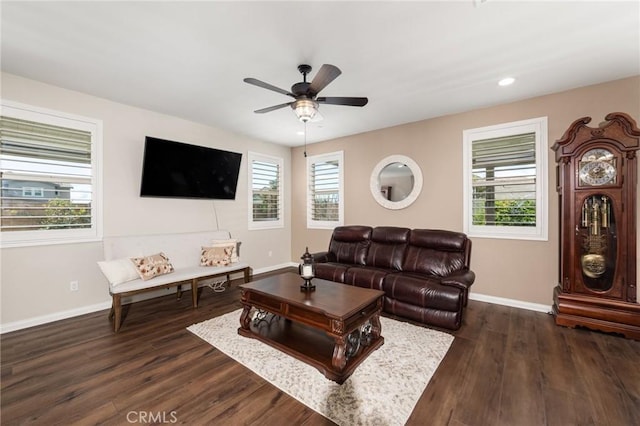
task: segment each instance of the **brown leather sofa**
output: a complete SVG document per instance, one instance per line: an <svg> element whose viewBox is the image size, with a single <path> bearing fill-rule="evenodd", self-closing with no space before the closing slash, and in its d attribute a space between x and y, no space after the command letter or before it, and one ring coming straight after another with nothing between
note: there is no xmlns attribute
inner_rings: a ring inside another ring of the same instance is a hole
<svg viewBox="0 0 640 426"><path fill-rule="evenodd" d="M429 325L455 330L461 327L464 308L467 304L469 289L475 279L475 274L470 269L471 240L463 233L442 230L412 229L397 227L342 226L334 229L327 252L313 253L315 263L315 276L319 278L366 288L371 288L384 291L384 312Z"/></svg>

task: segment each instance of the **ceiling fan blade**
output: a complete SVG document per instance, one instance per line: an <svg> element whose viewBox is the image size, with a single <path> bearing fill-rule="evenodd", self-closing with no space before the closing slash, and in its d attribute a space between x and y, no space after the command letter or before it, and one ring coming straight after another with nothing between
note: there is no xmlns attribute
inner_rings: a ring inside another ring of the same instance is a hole
<svg viewBox="0 0 640 426"><path fill-rule="evenodd" d="M341 74L341 70L337 67L333 65L327 64L323 64L322 66L313 79L309 87L309 92L313 97L317 94L330 83Z"/></svg>
<svg viewBox="0 0 640 426"><path fill-rule="evenodd" d="M286 107L286 106L290 106L293 102L288 102L290 103L285 103L269 107L253 111L256 113L260 114L269 112Z"/></svg>
<svg viewBox="0 0 640 426"><path fill-rule="evenodd" d="M368 102L368 98L364 97L319 97L315 100L319 103L324 104L340 105L351 106L356 106L360 107L365 106Z"/></svg>
<svg viewBox="0 0 640 426"><path fill-rule="evenodd" d="M290 96L295 98L295 95L288 91L277 87L262 81L258 80L254 78L245 78L243 81L249 84L250 84L263 88L277 92L285 95Z"/></svg>

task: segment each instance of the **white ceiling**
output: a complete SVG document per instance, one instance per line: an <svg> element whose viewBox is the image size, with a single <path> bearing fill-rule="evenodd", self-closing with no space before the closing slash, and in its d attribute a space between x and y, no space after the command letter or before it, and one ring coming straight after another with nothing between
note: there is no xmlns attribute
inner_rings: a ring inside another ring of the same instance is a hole
<svg viewBox="0 0 640 426"><path fill-rule="evenodd" d="M476 1L418 2L291 2L13 2L2 0L1 64L4 71L123 103L176 116L291 147L303 144L302 126L289 107L265 114L253 114L254 110L290 101L289 97L244 83L243 77L253 77L287 90L302 79L296 65L308 62L317 71L324 62L340 67L342 74L321 92L320 96L368 96L369 104L362 108L330 105L319 106L324 120L307 124L309 143L513 101L640 74L640 2L560 2ZM505 75L517 78L512 86L499 87L496 82Z"/></svg>

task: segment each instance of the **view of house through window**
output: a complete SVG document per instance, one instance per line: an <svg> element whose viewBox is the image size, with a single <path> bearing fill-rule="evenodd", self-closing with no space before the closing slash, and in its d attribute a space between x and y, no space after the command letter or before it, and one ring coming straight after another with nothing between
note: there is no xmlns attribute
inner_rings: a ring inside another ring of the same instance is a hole
<svg viewBox="0 0 640 426"><path fill-rule="evenodd" d="M47 123L52 117L42 114L43 122L36 120L39 114L29 111L31 120L10 116L11 108L5 108L0 119L0 177L1 185L0 208L0 230L3 234L3 241L50 240L60 238L95 236L96 232L94 170L95 166L93 145L97 126L82 123L76 128Z"/></svg>
<svg viewBox="0 0 640 426"><path fill-rule="evenodd" d="M465 149L465 218L466 231L471 235L513 238L546 238L546 166L548 153L546 149L546 119L533 120L465 131L464 137Z"/></svg>

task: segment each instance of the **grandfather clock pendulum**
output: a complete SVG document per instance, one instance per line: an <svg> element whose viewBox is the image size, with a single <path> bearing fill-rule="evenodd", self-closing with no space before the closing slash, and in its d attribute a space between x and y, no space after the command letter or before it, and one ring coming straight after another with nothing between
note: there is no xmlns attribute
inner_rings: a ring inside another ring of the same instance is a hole
<svg viewBox="0 0 640 426"><path fill-rule="evenodd" d="M640 130L633 119L625 113L612 113L605 117L606 121L596 128L587 127L592 118L586 117L576 120L552 148L556 153L558 187L560 210L560 284L555 288L553 312L556 324L570 327L581 326L600 331L617 333L640 341L640 306L637 302L636 212L637 200L637 152L640 148Z"/></svg>

